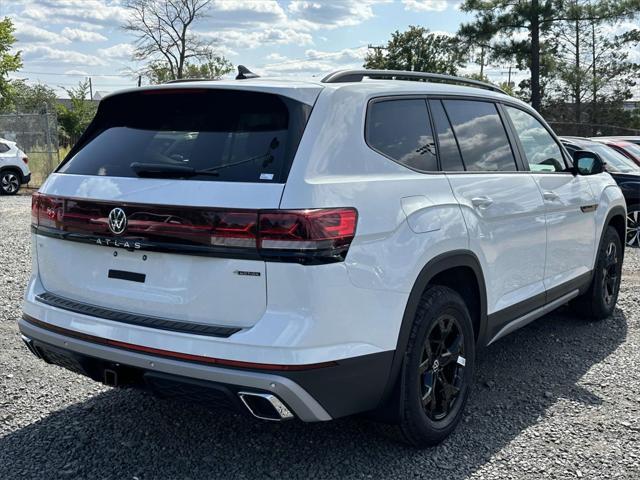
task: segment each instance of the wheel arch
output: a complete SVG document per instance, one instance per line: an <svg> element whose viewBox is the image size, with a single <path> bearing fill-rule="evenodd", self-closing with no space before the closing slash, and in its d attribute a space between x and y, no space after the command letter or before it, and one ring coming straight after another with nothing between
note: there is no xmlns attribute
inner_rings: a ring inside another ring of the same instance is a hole
<svg viewBox="0 0 640 480"><path fill-rule="evenodd" d="M456 250L436 256L425 265L419 273L410 293L403 316L393 360L383 398L387 401L391 398L400 373L411 329L420 299L427 287L432 284L442 284L460 292L461 288L452 285L451 281L456 279L459 273L463 271L473 275L477 292L477 299L476 312L471 312L475 331L477 345L482 345L487 336L487 306L486 287L480 262L473 252L466 250Z"/></svg>
<svg viewBox="0 0 640 480"><path fill-rule="evenodd" d="M615 206L608 212L598 244L597 252L599 251L605 232L608 226L612 226L617 232L623 247L622 255L624 255L624 247L626 244L626 228L627 224L626 215L626 209L621 206Z"/></svg>
<svg viewBox="0 0 640 480"><path fill-rule="evenodd" d="M21 184L24 177L22 170L17 166L11 165L7 165L9 166L4 166L0 168L0 174L1 174L7 171L11 171L17 174Z"/></svg>

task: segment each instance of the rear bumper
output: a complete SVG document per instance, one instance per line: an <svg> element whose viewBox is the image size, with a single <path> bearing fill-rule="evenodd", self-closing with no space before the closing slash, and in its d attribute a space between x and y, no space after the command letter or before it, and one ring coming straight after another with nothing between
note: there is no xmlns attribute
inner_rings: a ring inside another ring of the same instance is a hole
<svg viewBox="0 0 640 480"><path fill-rule="evenodd" d="M277 374L241 368L227 368L203 364L196 361L185 361L102 344L77 338L43 327L40 321L37 325L27 317L19 320L19 329L33 351L45 360L100 381L105 381L106 372L114 372L123 379L123 384L145 385L162 383L180 387L189 391L195 391L195 386L204 387L198 390L218 393L210 403L215 403L215 398L226 398L230 406L239 406L237 394L242 390L275 395L301 420L308 422L323 421L376 408L380 402L388 377L393 356L393 351L341 360L328 367L309 370L279 372Z"/></svg>
<svg viewBox="0 0 640 480"><path fill-rule="evenodd" d="M31 174L29 171L29 173L25 175L23 173L22 180L21 184L28 184L31 180Z"/></svg>

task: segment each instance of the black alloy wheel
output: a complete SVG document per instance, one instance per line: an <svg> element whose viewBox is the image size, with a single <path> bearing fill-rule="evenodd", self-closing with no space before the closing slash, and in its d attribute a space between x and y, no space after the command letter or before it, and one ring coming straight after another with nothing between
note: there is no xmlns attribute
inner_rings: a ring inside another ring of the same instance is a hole
<svg viewBox="0 0 640 480"><path fill-rule="evenodd" d="M424 343L419 371L420 390L422 402L425 412L430 419L437 421L444 419L452 410L459 396L464 380L463 371L466 365L466 360L464 356L464 335L457 321L453 316L446 314L440 317L432 326Z"/></svg>

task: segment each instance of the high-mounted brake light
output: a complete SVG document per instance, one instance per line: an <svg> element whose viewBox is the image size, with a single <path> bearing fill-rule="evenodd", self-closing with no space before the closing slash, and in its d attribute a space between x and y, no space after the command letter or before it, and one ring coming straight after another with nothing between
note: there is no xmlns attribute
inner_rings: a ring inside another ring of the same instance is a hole
<svg viewBox="0 0 640 480"><path fill-rule="evenodd" d="M295 262L306 264L343 261L356 233L357 211L353 208L337 208L294 210L246 210L130 204L124 205L108 202L54 197L37 193L32 196L32 224L38 233L80 242L127 248L133 245L143 250L199 255ZM109 214L116 207L124 209L127 219L127 229L119 235L111 233L108 220Z"/></svg>

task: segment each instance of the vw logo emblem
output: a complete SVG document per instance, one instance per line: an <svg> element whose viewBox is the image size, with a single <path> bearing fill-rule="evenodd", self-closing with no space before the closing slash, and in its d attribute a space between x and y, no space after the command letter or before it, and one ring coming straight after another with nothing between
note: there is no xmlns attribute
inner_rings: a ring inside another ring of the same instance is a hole
<svg viewBox="0 0 640 480"><path fill-rule="evenodd" d="M115 208L111 210L108 216L108 226L111 232L117 235L122 234L125 230L127 226L127 218L125 212L120 208Z"/></svg>

